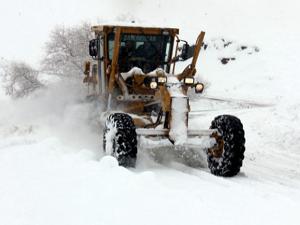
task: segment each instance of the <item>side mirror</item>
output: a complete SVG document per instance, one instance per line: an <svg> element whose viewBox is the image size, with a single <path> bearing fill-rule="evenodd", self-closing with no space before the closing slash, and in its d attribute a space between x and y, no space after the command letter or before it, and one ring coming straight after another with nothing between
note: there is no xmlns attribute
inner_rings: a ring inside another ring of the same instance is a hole
<svg viewBox="0 0 300 225"><path fill-rule="evenodd" d="M89 55L94 58L96 58L98 56L99 46L99 40L97 39L92 39L91 41L90 39L89 46Z"/></svg>
<svg viewBox="0 0 300 225"><path fill-rule="evenodd" d="M182 46L181 55L182 60L187 60L188 59L189 47L190 47L188 43L187 42Z"/></svg>
<svg viewBox="0 0 300 225"><path fill-rule="evenodd" d="M195 45L190 46L187 41L181 40L180 41L184 42L184 43L181 48L181 54L176 57L175 56L172 60L172 62L183 61L184 61L194 56L195 46Z"/></svg>
<svg viewBox="0 0 300 225"><path fill-rule="evenodd" d="M195 46L196 45L191 45L191 46L187 43L186 43L182 46L182 50L181 53L182 51L181 57L183 61L184 61L194 56Z"/></svg>

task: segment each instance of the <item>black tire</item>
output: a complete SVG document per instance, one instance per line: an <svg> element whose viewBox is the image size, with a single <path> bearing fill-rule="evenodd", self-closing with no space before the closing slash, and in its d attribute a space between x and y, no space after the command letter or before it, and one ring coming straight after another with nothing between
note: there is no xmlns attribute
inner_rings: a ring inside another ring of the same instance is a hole
<svg viewBox="0 0 300 225"><path fill-rule="evenodd" d="M245 140L243 126L240 120L236 117L229 115L222 115L215 118L212 122L210 128L213 129L217 129L223 141L224 145L221 157L215 157L208 149L207 154L208 166L212 174L225 177L230 177L234 176L239 173L244 158L245 146Z"/></svg>
<svg viewBox="0 0 300 225"><path fill-rule="evenodd" d="M136 129L132 119L129 115L122 113L114 113L109 115L106 121L104 130L103 135L103 151L113 156L117 159L120 166L129 167L135 167L137 154L137 138Z"/></svg>

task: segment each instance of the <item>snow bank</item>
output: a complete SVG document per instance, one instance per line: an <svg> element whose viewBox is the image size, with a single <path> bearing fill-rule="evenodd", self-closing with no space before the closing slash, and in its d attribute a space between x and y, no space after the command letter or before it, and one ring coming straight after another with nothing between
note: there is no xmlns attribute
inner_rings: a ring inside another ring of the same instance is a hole
<svg viewBox="0 0 300 225"><path fill-rule="evenodd" d="M8 99L2 101L1 104L4 110L0 110L0 125L0 135L7 134L11 131L11 135L16 134L27 127L31 127L31 133L38 135L38 138L48 137L54 135L60 136L66 142L74 146L94 146L100 143L90 141L97 135L98 130L97 115L99 106L85 100L85 93L80 83L76 84L62 81L48 84L47 88L37 91L30 97L12 101Z"/></svg>

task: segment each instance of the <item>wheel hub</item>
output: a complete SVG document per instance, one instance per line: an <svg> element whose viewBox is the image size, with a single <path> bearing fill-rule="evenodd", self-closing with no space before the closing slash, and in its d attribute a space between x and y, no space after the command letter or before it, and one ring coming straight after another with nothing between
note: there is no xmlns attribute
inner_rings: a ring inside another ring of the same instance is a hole
<svg viewBox="0 0 300 225"><path fill-rule="evenodd" d="M222 156L224 148L224 141L222 137L216 132L214 132L213 134L212 132L211 138L214 138L216 141L215 145L208 149L208 154L209 154L216 158L220 158Z"/></svg>

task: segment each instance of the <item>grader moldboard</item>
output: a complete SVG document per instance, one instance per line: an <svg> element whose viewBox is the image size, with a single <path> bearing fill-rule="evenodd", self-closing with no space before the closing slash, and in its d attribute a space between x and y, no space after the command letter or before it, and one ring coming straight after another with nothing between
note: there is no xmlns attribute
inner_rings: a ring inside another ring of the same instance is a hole
<svg viewBox="0 0 300 225"><path fill-rule="evenodd" d="M220 176L234 176L239 172L244 157L245 141L243 126L239 119L231 115L224 115L218 116L213 120L209 129L197 130L188 128L188 115L190 110L189 99L187 95L188 89L194 88L195 92L201 94L204 88L203 84L195 81L194 76L196 72L195 67L205 34L204 31L200 33L195 44L191 46L185 41L180 40L178 36L179 30L174 28L164 28L104 25L102 26L93 26L92 30L95 34L95 38L89 42L89 53L94 61L85 62L84 71L85 77L83 81L89 88L89 95L104 103L107 108L104 114L103 150L116 158L121 166L134 168L137 156L137 138L143 136L169 140L174 146L174 151L182 148L187 149L189 145L189 139L207 137L210 141L203 149L207 154L208 167L213 174ZM192 62L179 74L174 74L176 62L186 60L192 57ZM199 149L203 148L200 144Z"/></svg>

